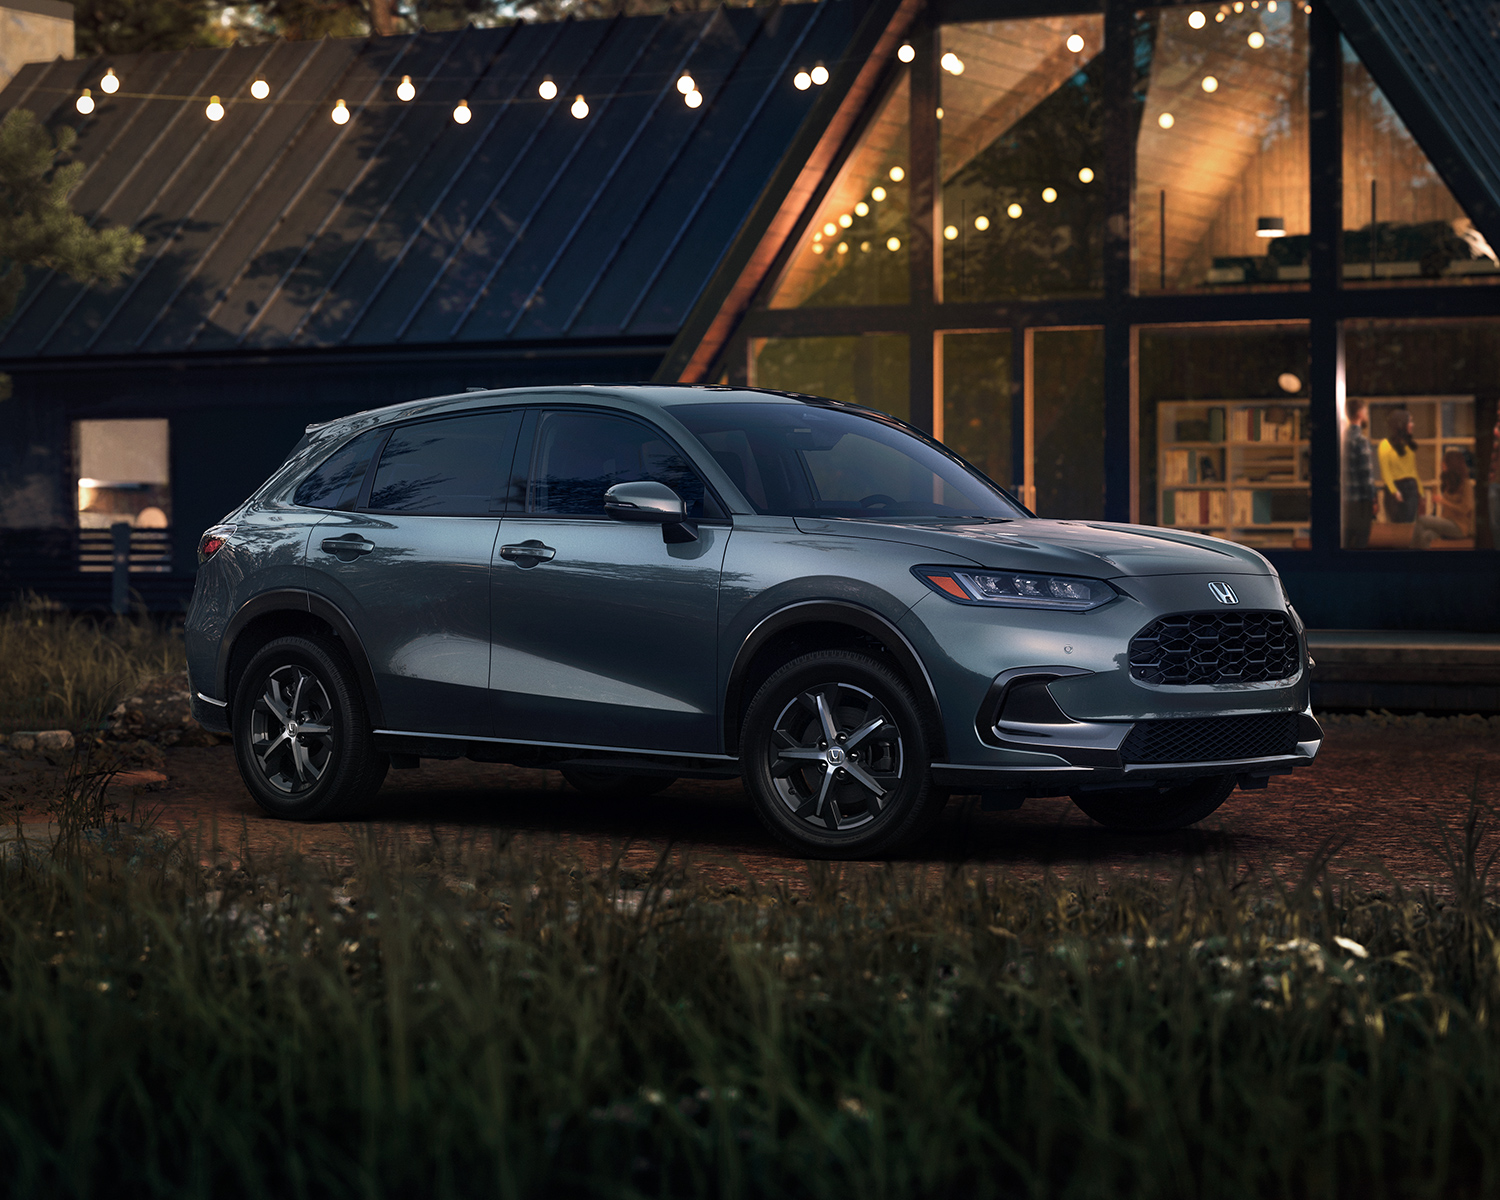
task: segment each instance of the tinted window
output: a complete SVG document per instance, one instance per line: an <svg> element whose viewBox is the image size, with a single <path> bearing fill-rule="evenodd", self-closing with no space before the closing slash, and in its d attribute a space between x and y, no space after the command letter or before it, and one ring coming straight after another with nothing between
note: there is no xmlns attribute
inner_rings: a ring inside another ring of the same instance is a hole
<svg viewBox="0 0 1500 1200"><path fill-rule="evenodd" d="M520 412L481 414L396 427L385 447L376 472L368 505L369 509L441 515L482 514L501 510L501 479L508 473Z"/></svg>
<svg viewBox="0 0 1500 1200"><path fill-rule="evenodd" d="M719 515L709 497L709 511L705 512L705 487L698 475L677 450L656 429L627 418L589 412L545 412L538 431L530 492L531 512L583 516L604 516L604 492L616 483L653 480L672 488L684 501L689 518Z"/></svg>
<svg viewBox="0 0 1500 1200"><path fill-rule="evenodd" d="M361 434L332 455L298 486L293 498L295 504L315 508L348 510L355 506L372 455L386 431L381 428Z"/></svg>
<svg viewBox="0 0 1500 1200"><path fill-rule="evenodd" d="M840 409L775 402L675 405L670 412L693 432L760 514L793 516L933 518L982 517L1012 519L1025 515L991 484L936 447L883 420Z"/></svg>

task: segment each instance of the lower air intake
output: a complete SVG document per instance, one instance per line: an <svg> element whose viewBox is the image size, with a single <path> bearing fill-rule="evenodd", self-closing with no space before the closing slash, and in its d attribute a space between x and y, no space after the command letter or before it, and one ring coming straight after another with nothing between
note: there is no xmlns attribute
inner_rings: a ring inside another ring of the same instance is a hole
<svg viewBox="0 0 1500 1200"><path fill-rule="evenodd" d="M1240 716L1143 721L1136 724L1121 746L1121 759L1128 764L1205 762L1292 754L1297 744L1298 714L1293 712Z"/></svg>

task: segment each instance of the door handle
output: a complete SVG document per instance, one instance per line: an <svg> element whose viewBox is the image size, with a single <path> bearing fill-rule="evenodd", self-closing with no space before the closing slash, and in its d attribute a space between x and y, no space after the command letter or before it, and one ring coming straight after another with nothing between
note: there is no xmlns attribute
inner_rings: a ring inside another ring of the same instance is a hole
<svg viewBox="0 0 1500 1200"><path fill-rule="evenodd" d="M533 539L520 544L502 545L499 552L502 558L516 562L523 567L531 567L553 559L556 551L539 541Z"/></svg>
<svg viewBox="0 0 1500 1200"><path fill-rule="evenodd" d="M341 558L351 555L367 554L375 548L375 544L359 535L351 533L338 538L326 538L321 541L321 549L325 552L333 554Z"/></svg>

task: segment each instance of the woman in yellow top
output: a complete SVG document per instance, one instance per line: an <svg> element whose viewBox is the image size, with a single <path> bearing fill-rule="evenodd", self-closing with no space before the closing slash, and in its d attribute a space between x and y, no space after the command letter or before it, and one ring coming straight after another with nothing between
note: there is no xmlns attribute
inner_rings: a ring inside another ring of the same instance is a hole
<svg viewBox="0 0 1500 1200"><path fill-rule="evenodd" d="M1417 470L1416 440L1412 432L1413 418L1409 411L1403 408L1392 411L1388 418L1388 436L1378 444L1379 467L1384 484L1384 502L1387 521L1397 524L1412 524L1420 513L1422 499Z"/></svg>

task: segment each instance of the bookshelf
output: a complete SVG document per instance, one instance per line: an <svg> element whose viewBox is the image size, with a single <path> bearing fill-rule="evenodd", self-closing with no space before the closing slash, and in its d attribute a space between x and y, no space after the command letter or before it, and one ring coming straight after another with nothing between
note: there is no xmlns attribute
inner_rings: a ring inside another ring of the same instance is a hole
<svg viewBox="0 0 1500 1200"><path fill-rule="evenodd" d="M1157 406L1157 509L1161 525L1209 534L1260 548L1306 546L1310 535L1309 448L1307 432L1308 403L1304 400L1277 401L1162 401Z"/></svg>

